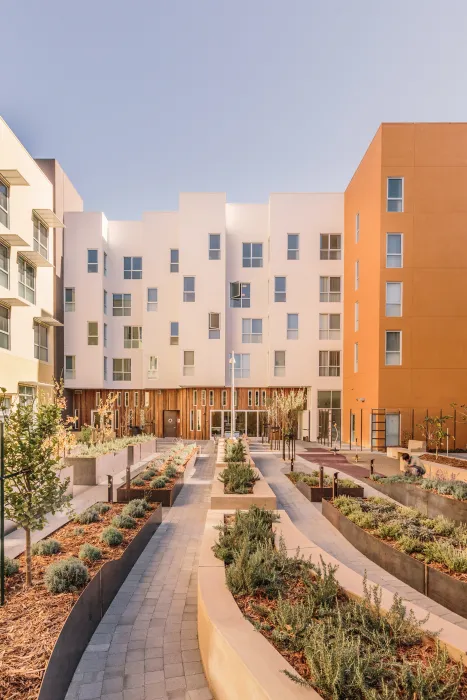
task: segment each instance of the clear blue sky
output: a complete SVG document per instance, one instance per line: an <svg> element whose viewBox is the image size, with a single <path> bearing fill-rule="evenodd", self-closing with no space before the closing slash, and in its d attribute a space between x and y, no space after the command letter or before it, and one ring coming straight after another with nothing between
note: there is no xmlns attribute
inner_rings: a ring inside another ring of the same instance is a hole
<svg viewBox="0 0 467 700"><path fill-rule="evenodd" d="M0 113L35 157L57 157L84 198L86 210L103 210L110 219L140 218L142 210L176 209L179 191L226 191L229 202L265 201L270 191L342 191L381 121L467 121L467 3L463 0L252 0L17 0L1 4L1 48Z"/></svg>

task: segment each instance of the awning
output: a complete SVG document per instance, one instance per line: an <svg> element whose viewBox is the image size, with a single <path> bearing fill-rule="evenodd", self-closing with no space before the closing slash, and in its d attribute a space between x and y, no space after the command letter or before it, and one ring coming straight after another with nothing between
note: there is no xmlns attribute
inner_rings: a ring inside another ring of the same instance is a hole
<svg viewBox="0 0 467 700"><path fill-rule="evenodd" d="M20 252L22 257L23 257L29 262L33 265L37 267L53 267L53 264L48 260L42 256L42 254L37 251L31 250L21 250Z"/></svg>
<svg viewBox="0 0 467 700"><path fill-rule="evenodd" d="M10 246L26 246L30 244L22 238L22 237L15 233L11 233L10 230L1 224L0 225L0 240L2 240Z"/></svg>
<svg viewBox="0 0 467 700"><path fill-rule="evenodd" d="M40 218L49 228L63 228L65 227L63 223L51 209L33 209L33 214Z"/></svg>
<svg viewBox="0 0 467 700"><path fill-rule="evenodd" d="M15 306L30 306L31 304L27 301L17 296L13 297L6 297L0 293L0 304L10 307Z"/></svg>
<svg viewBox="0 0 467 700"><path fill-rule="evenodd" d="M45 316L38 317L34 317L34 321L38 323L40 323L47 326L56 327L62 327L64 323L62 323L50 315L43 315Z"/></svg>
<svg viewBox="0 0 467 700"><path fill-rule="evenodd" d="M0 175L5 182L10 186L28 186L29 184L17 169L0 169Z"/></svg>

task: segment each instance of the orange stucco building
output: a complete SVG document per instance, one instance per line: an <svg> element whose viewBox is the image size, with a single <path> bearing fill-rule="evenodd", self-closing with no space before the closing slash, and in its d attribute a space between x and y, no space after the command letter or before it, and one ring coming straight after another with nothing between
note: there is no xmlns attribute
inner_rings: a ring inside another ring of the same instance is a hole
<svg viewBox="0 0 467 700"><path fill-rule="evenodd" d="M344 305L344 353L342 434L345 442L351 438L354 445L388 446L410 436L422 437L417 426L426 415L453 414L452 402L467 403L467 123L388 123L380 126L345 192ZM467 430L457 410L457 421L450 421L450 431L456 446L464 448L467 442Z"/></svg>

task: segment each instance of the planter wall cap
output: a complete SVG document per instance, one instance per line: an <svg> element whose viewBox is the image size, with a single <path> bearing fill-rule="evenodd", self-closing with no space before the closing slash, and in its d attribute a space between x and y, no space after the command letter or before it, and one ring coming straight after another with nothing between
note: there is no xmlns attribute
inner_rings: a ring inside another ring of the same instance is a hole
<svg viewBox="0 0 467 700"><path fill-rule="evenodd" d="M253 487L253 493L249 494L228 494L224 493L224 484L218 478L219 475L215 469L214 479L212 484L210 505L211 509L248 509L251 505L255 505L273 510L277 509L277 498L266 480L262 479L256 481Z"/></svg>

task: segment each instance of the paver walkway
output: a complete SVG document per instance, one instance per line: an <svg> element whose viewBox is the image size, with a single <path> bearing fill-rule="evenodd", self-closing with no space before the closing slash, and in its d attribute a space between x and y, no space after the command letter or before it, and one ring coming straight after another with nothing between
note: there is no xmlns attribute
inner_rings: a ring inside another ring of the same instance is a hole
<svg viewBox="0 0 467 700"><path fill-rule="evenodd" d="M133 568L96 631L81 660L67 695L67 700L208 700L212 698L201 665L197 636L197 571L199 550L210 498L210 492L215 460L213 446L207 443L196 463L194 473L185 475L185 484L173 507L167 512L162 523Z"/></svg>

